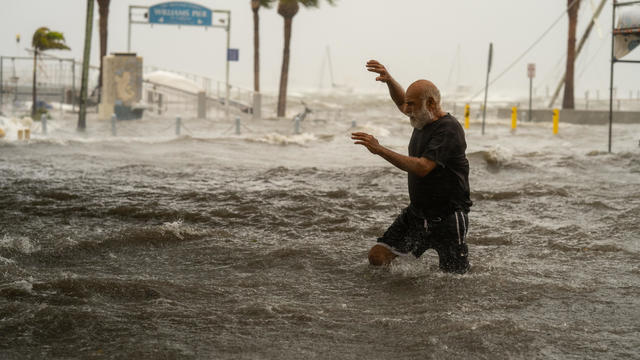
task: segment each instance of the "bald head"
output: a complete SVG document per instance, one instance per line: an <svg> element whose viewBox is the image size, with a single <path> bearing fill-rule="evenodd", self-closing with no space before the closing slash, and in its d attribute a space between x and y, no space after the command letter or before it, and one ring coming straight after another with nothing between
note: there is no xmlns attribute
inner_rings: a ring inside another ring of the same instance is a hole
<svg viewBox="0 0 640 360"><path fill-rule="evenodd" d="M440 93L436 86L431 82L427 80L418 80L411 84L408 88L405 94L405 102L403 112L409 116L411 123L414 128L421 129L425 125L438 119L444 115L440 107Z"/></svg>
<svg viewBox="0 0 640 360"><path fill-rule="evenodd" d="M435 110L437 113L440 109L440 93L437 87L430 81L421 79L414 82L409 86L407 90L405 95L407 99L418 100L425 100L428 108Z"/></svg>

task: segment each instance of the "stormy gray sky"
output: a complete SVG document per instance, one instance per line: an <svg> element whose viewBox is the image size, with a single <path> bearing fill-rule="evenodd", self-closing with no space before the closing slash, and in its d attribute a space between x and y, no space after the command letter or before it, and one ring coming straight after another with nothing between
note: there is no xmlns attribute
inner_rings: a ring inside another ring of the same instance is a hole
<svg viewBox="0 0 640 360"><path fill-rule="evenodd" d="M418 78L432 79L444 92L462 84L477 90L484 84L489 41L495 44L493 75L500 73L539 37L562 13L566 6L566 0L338 0L336 7L323 3L320 9L302 9L294 19L289 85L292 91L315 90L329 85L329 73L326 64L327 47L330 51L335 82L361 91L382 91L386 88L380 83L374 83L372 74L365 71L364 64L369 59L377 59L387 65L392 74L405 85ZM132 50L143 56L145 64L199 74L220 80L224 80L225 34L224 30L189 27L134 25L132 33ZM64 33L71 51L51 53L81 59L85 26L86 0L0 0L0 55L24 55L32 34L41 25ZM530 62L537 63L537 76L534 83L538 95L553 90L564 69L564 55L566 51L567 18L565 14L562 19L530 53L492 87L492 95L498 97L524 96L529 89L525 66ZM576 77L576 97L583 97L585 90L590 90L593 98L598 89L601 98L607 97L609 84L611 5L609 0L599 20L601 36L597 30L593 32L577 64ZM231 83L248 88L253 85L253 26L249 0L199 0L194 2L212 9L230 10L232 14L231 45L240 49L240 61L231 65ZM262 89L267 92L275 92L278 86L282 55L283 21L274 9L262 9L261 16ZM153 5L163 1L155 0L112 0L109 22L108 52L125 51L127 41L127 14L129 5ZM620 97L637 96L640 86L640 65L616 64L616 85ZM583 0L580 11L578 37L582 34L599 0ZM97 27L98 13L96 4L91 63L97 64L99 47ZM15 34L22 34L20 48L15 47ZM639 49L628 57L640 58Z"/></svg>

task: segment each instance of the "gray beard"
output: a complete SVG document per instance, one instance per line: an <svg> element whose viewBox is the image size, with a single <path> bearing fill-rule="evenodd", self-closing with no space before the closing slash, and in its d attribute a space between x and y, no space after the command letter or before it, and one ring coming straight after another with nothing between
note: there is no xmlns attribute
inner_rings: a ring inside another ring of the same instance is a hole
<svg viewBox="0 0 640 360"><path fill-rule="evenodd" d="M420 114L416 117L410 117L410 122L412 126L416 129L421 130L422 128L433 120L433 117L430 112L427 111L427 112Z"/></svg>

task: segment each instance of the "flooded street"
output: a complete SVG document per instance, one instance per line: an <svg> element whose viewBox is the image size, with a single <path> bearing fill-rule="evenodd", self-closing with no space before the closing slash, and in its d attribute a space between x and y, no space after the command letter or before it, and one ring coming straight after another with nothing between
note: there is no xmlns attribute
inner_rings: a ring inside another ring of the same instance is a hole
<svg viewBox="0 0 640 360"><path fill-rule="evenodd" d="M408 202L406 174L351 142L349 135L354 129L375 134L382 144L406 155L411 129L407 118L401 117L388 100L353 98L339 100L347 111L335 116L313 115L302 123L302 134L295 136L291 120L242 120L241 135L236 135L233 121L184 119L185 131L176 138L173 116L151 116L139 121L119 122L117 138L111 136L111 125L90 118L87 136L75 134L75 116L51 122L47 137L34 131L30 142L0 141L0 357L4 359L78 358L262 359L509 358L595 359L640 358L640 125L614 125L614 153L607 153L607 127L563 124L555 137L549 123L520 123L516 133L510 132L510 121L490 118L484 136L477 118L467 131L472 206L468 239L471 271L463 276L441 273L433 249L420 258L399 258L388 268L372 268L367 261L368 250Z"/></svg>

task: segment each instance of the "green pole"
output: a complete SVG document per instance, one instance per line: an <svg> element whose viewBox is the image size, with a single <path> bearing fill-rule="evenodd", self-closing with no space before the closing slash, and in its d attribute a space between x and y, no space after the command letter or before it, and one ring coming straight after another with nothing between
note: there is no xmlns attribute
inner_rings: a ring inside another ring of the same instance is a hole
<svg viewBox="0 0 640 360"><path fill-rule="evenodd" d="M486 110L488 93L489 79L490 72L492 67L493 49L493 45L494 44L490 43L488 59L488 65L486 79L485 92L484 99L482 123L482 135L486 134L485 133L485 126Z"/></svg>
<svg viewBox="0 0 640 360"><path fill-rule="evenodd" d="M87 0L87 12L86 19L85 38L82 73L81 88L79 109L78 128L79 131L85 131L86 127L86 114L88 79L90 57L90 53L92 33L93 18L94 0Z"/></svg>
<svg viewBox="0 0 640 360"><path fill-rule="evenodd" d="M3 85L3 63L4 57L1 57L0 55L0 111L1 113L3 102L3 94L4 90Z"/></svg>

